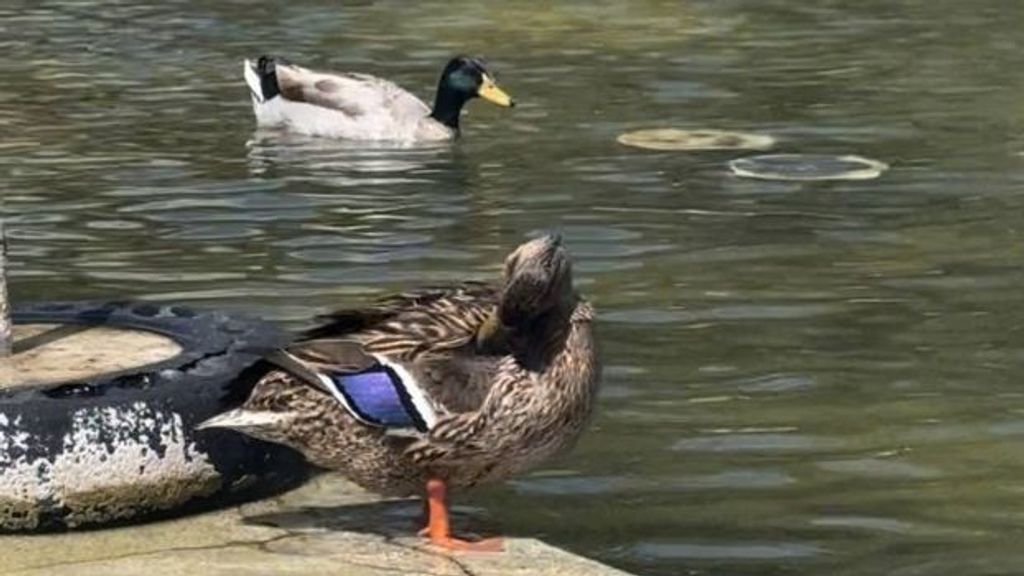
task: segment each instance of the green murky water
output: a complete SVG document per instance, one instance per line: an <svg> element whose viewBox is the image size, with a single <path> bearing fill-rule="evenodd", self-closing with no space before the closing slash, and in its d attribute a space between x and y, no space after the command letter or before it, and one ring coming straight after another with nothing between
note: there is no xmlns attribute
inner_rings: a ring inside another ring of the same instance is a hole
<svg viewBox="0 0 1024 576"><path fill-rule="evenodd" d="M579 283L599 307L607 368L600 418L574 454L543 472L470 497L465 502L509 533L533 535L644 574L1012 574L1024 563L1018 530L1024 523L1024 319L1024 102L1024 5L1016 3L743 1L510 3L506 2L299 2L254 4L240 1L9 1L0 6L2 208L13 244L12 296L19 300L124 296L165 299L257 313L298 326L313 313L416 283L492 275L504 251L535 230L560 228L578 262ZM381 73L427 96L443 59L460 51L485 53L521 106L509 112L474 102L464 123L465 139L452 148L388 151L254 133L239 61L267 50L309 65ZM878 181L782 183L737 179L725 166L737 153L682 154L631 149L615 142L622 131L668 126L762 132L778 138L778 152L864 155L892 165Z"/></svg>

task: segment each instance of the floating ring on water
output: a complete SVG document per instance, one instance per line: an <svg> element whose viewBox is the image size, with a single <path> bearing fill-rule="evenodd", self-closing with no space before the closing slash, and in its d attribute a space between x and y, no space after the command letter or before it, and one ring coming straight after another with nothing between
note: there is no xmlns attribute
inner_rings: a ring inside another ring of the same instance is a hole
<svg viewBox="0 0 1024 576"><path fill-rule="evenodd" d="M736 159L729 162L730 169L736 176L767 180L794 181L857 180L867 180L876 178L889 168L887 164L879 161L854 155L776 154L769 154Z"/></svg>
<svg viewBox="0 0 1024 576"><path fill-rule="evenodd" d="M654 150L695 151L728 150L768 150L775 144L775 139L768 135L726 131L710 129L687 130L672 128L660 128L658 129L646 129L625 133L618 136L617 141L624 145Z"/></svg>

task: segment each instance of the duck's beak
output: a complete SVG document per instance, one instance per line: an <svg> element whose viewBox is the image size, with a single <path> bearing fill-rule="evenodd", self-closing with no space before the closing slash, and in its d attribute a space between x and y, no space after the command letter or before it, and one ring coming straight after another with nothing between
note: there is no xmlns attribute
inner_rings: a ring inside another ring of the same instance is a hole
<svg viewBox="0 0 1024 576"><path fill-rule="evenodd" d="M483 78L483 82L477 92L478 96L499 106L506 107L514 107L516 102L506 93L502 89L498 87L490 75L484 73Z"/></svg>

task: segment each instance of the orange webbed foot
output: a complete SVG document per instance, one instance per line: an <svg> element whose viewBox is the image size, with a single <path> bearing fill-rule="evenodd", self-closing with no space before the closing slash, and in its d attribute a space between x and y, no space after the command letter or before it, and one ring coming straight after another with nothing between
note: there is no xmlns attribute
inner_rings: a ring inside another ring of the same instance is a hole
<svg viewBox="0 0 1024 576"><path fill-rule="evenodd" d="M451 535L447 497L447 487L444 481L436 479L432 479L427 482L427 497L428 525L418 532L419 536L428 538L430 544L447 550L473 552L501 552L504 547L503 538L488 538L470 541L456 538Z"/></svg>
<svg viewBox="0 0 1024 576"><path fill-rule="evenodd" d="M504 539L499 537L486 538L472 541L451 537L443 538L432 538L429 540L430 544L447 550L467 552L478 552L493 553L502 552L504 548Z"/></svg>

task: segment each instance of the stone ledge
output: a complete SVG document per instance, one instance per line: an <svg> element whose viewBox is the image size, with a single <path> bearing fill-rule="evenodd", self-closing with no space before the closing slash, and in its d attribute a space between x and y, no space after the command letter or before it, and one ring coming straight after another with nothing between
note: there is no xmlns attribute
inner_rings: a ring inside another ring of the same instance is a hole
<svg viewBox="0 0 1024 576"><path fill-rule="evenodd" d="M504 553L447 553L427 547L413 535L420 504L409 501L382 501L334 475L324 475L289 493L272 499L182 519L139 526L68 534L0 537L4 560L0 568L1 575L150 576L201 574L205 576L309 575L366 576L422 575L427 576L629 576L623 572L531 539L507 538Z"/></svg>

